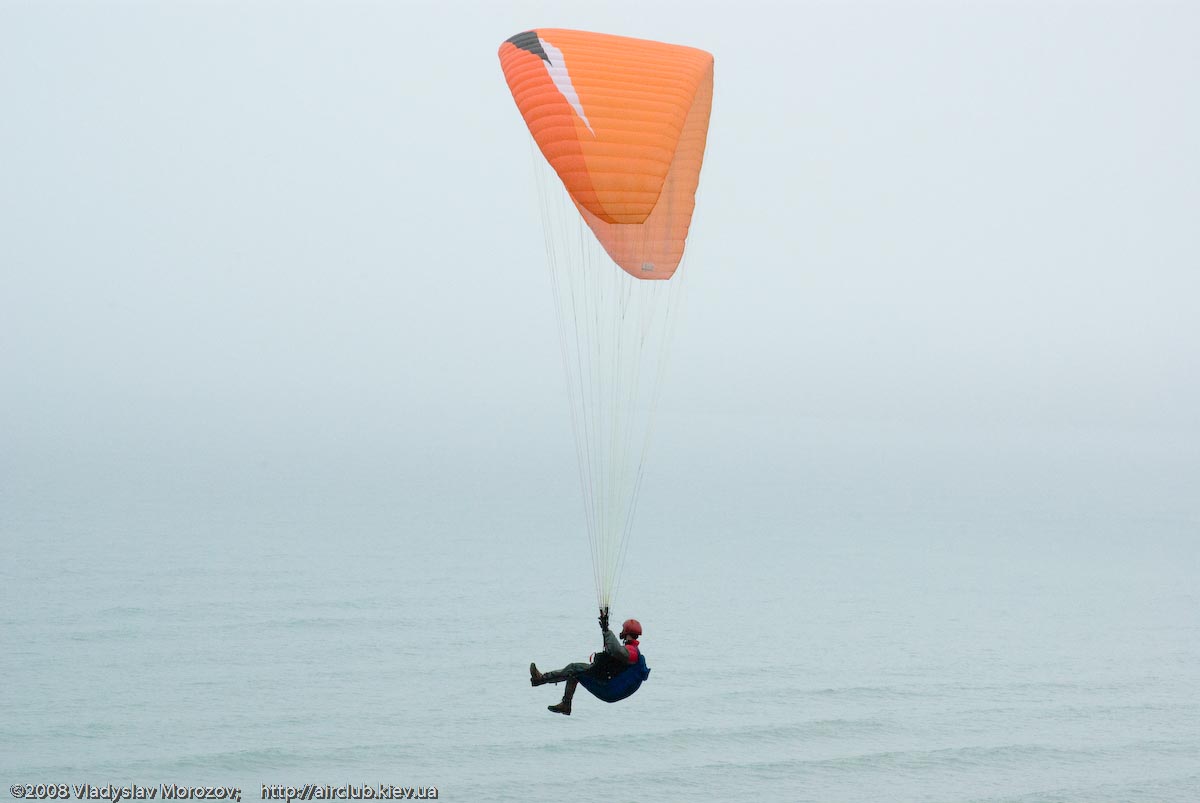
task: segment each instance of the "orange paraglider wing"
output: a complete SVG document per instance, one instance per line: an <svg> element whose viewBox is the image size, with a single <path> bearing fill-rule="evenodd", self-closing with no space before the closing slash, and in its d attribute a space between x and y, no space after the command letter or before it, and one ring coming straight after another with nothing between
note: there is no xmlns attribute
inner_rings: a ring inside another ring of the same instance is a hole
<svg viewBox="0 0 1200 803"><path fill-rule="evenodd" d="M639 279L670 279L682 258L704 154L711 107L713 57L699 49L623 37L557 29L539 29L515 35L500 45L499 58L512 95L540 150L556 172L582 216L610 257L626 272Z"/></svg>

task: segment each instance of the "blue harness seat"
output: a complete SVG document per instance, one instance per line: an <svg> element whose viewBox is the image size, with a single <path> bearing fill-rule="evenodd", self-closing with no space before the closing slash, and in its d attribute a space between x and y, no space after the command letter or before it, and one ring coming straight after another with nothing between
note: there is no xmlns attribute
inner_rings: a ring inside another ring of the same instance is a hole
<svg viewBox="0 0 1200 803"><path fill-rule="evenodd" d="M646 663L644 655L640 653L637 661L608 679L587 673L580 675L578 679L580 684L595 697L605 702L612 703L622 700L633 694L648 677L650 670Z"/></svg>

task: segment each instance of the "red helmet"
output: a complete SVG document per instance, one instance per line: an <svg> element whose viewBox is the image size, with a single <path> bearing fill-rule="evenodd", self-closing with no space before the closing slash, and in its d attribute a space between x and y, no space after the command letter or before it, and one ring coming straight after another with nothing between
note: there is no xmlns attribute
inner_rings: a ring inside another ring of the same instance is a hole
<svg viewBox="0 0 1200 803"><path fill-rule="evenodd" d="M623 623L620 635L622 636L629 635L636 637L640 637L642 634L642 627L637 619L628 619Z"/></svg>

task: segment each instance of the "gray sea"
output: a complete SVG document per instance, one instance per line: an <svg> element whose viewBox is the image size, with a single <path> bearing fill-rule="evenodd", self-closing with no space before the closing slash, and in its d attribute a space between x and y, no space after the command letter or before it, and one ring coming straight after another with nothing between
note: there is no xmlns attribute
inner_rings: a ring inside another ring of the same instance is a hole
<svg viewBox="0 0 1200 803"><path fill-rule="evenodd" d="M566 426L511 433L500 416L435 431L281 433L172 437L170 426L132 438L70 442L14 437L0 462L0 777L6 784L235 785L256 801L264 784L356 784L437 787L438 799L460 801L662 800L996 803L1192 803L1200 799L1200 472L1196 440L1170 433L1054 429L906 427L812 420L782 427L737 419L668 423L658 443L614 617L638 616L652 676L634 697L611 706L580 692L571 718L547 713L559 687L530 688L528 662L547 668L582 659L599 646L586 541Z"/></svg>

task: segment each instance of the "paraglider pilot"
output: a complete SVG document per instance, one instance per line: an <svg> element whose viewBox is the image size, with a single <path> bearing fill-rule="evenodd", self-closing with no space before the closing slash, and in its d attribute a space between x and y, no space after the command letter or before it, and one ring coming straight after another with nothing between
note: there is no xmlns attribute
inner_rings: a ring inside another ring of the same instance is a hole
<svg viewBox="0 0 1200 803"><path fill-rule="evenodd" d="M571 663L561 669L544 673L540 672L534 663L530 664L531 686L567 681L563 697L557 705L548 706L548 710L569 716L576 687L581 683L595 696L607 702L615 702L632 694L647 677L650 671L640 650L639 639L642 634L642 627L636 619L628 619L623 623L619 639L609 630L608 609L602 608L599 621L603 634L604 650L595 654L590 663Z"/></svg>

